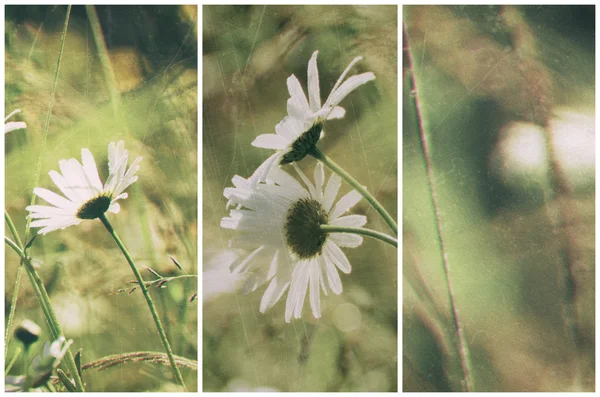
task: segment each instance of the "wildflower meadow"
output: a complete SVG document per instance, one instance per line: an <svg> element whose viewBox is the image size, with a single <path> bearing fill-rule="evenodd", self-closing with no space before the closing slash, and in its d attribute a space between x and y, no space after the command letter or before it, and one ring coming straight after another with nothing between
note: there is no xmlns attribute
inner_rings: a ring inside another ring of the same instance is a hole
<svg viewBox="0 0 600 397"><path fill-rule="evenodd" d="M198 283L197 262L197 10L195 6L7 6L5 40L5 226L5 391L195 391L197 387L197 287Z"/></svg>

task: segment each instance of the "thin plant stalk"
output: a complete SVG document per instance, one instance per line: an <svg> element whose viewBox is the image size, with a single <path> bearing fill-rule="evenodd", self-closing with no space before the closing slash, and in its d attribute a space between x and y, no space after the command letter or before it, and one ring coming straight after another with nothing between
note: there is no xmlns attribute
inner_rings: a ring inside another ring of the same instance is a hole
<svg viewBox="0 0 600 397"><path fill-rule="evenodd" d="M30 258L26 256L25 251L10 239L5 236L5 242L21 257L32 283L34 291L42 309L49 326L50 332L54 341L64 335L61 329L57 318L44 285L35 268L32 264ZM85 392L83 382L77 370L77 367L70 349L70 347L65 354L64 361L75 383L76 390L80 392Z"/></svg>
<svg viewBox="0 0 600 397"><path fill-rule="evenodd" d="M385 234L371 229L361 228L346 227L329 225L320 225L321 230L326 233L347 233L360 235L369 237L380 240L397 248L398 244L397 239Z"/></svg>
<svg viewBox="0 0 600 397"><path fill-rule="evenodd" d="M435 216L438 239L442 256L443 272L447 286L448 297L451 307L451 313L458 339L458 350L463 377L464 385L466 391L473 391L473 382L471 376L471 367L469 346L468 346L465 333L460 320L453 290L450 273L450 265L447 254L443 232L443 227L436 188L431 157L429 153L428 144L419 102L418 97L418 93L409 39L405 24L403 24L403 40L404 50L407 56L407 66L410 77L410 95L412 106L416 116L416 123L420 137L421 147L426 166L429 190Z"/></svg>
<svg viewBox="0 0 600 397"><path fill-rule="evenodd" d="M5 372L5 377L7 376L10 371L16 363L20 356L22 351L20 347L18 347L17 346L15 355L13 357L6 367Z"/></svg>
<svg viewBox="0 0 600 397"><path fill-rule="evenodd" d="M53 108L55 101L55 94L58 82L58 77L62 59L64 47L71 9L71 5L68 5L62 32L57 62L50 99L44 125L44 129L42 135L42 142L40 150L40 155L38 159L37 169L34 178L33 186L39 186L39 179L41 174L42 162L44 158L48 132ZM24 240L27 241L30 235L30 230L31 218L27 218ZM33 194L29 205L35 205L36 195Z"/></svg>
<svg viewBox="0 0 600 397"><path fill-rule="evenodd" d="M16 308L22 273L23 265L21 258L17 272L13 296L11 300L11 306L5 332L5 358L8 352L8 347L12 333L11 332L12 325ZM6 210L5 211L5 221L18 246L21 247L23 246L19 235L11 219Z"/></svg>
<svg viewBox="0 0 600 397"><path fill-rule="evenodd" d="M52 336L57 335L57 331L55 326L50 319L51 317L49 310L45 301L44 300L36 282L32 275L28 272L31 284L35 294L38 300L43 313ZM11 240L5 236L5 243L15 251L19 255L21 259L21 263L25 263L23 262L30 259L25 257L22 248L16 243Z"/></svg>
<svg viewBox="0 0 600 397"><path fill-rule="evenodd" d="M5 332L5 358L8 352L8 347L12 334L11 330L17 303L18 298L18 294L20 287L23 266L21 262L18 267L16 277L13 296L11 300L11 305L7 322Z"/></svg>
<svg viewBox="0 0 600 397"><path fill-rule="evenodd" d="M44 157L48 131L53 107L55 99L55 94L58 81L58 77L63 53L66 34L70 17L71 5L68 4L62 32L57 62L47 115L46 116L42 138L42 143L38 160L37 171L34 175L34 181L33 186L38 186L39 179L41 173L42 161ZM17 273L9 317L6 325L5 348L5 356L7 351L10 338L10 331L14 317L21 280L23 264L23 259L21 259ZM24 245L19 240L18 234L12 223L7 221L12 234L21 248ZM26 222L25 237L25 241L28 241L30 234L30 226L31 220L29 217ZM36 200L36 195L32 195L29 205L34 205ZM24 248L25 257L28 249ZM5 219L7 219L7 214L5 210Z"/></svg>
<svg viewBox="0 0 600 397"><path fill-rule="evenodd" d="M398 234L398 228L396 222L392 217L372 194L362 185L346 172L338 165L315 146L313 146L309 152L309 154L324 164L348 183L366 199L381 216L388 225L393 231L396 237Z"/></svg>
<svg viewBox="0 0 600 397"><path fill-rule="evenodd" d="M153 318L162 343L169 360L172 371L179 385L186 389L183 378L176 364L174 356L168 340L152 299L144 281L133 261L129 253L111 225L105 214L102 214L99 218L113 238L122 252L130 266L138 282L140 288L148 305Z"/></svg>

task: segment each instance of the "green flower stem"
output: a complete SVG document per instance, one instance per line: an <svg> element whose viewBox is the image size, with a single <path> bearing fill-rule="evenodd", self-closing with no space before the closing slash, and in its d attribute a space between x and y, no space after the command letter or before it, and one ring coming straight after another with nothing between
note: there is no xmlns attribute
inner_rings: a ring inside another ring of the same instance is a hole
<svg viewBox="0 0 600 397"><path fill-rule="evenodd" d="M53 340L57 340L64 335L61 329L55 313L51 305L50 299L43 283L37 272L32 264L30 259L18 245L5 236L5 241L21 258L23 264L24 264L30 278L34 291L43 311L50 330L51 335ZM80 392L85 391L82 379L79 374L72 354L69 347L63 360L75 382L76 390Z"/></svg>
<svg viewBox="0 0 600 397"><path fill-rule="evenodd" d="M314 146L309 150L309 154L320 161L346 181L366 199L381 216L393 231L396 237L398 234L398 227L396 223L389 213L385 209L369 191L332 160L328 157L315 146Z"/></svg>
<svg viewBox="0 0 600 397"><path fill-rule="evenodd" d="M397 248L398 244L397 239L394 238L388 235L374 230L363 228L359 228L345 227L329 225L320 225L320 229L326 233L348 233L366 236L380 240L389 244Z"/></svg>
<svg viewBox="0 0 600 397"><path fill-rule="evenodd" d="M128 262L138 282L140 288L145 298L153 318L162 343L169 360L171 368L178 384L180 384L184 389L186 389L184 381L178 367L177 367L173 353L161 322L151 297L146 286L145 282L136 267L130 255L108 220L105 214L102 214L99 218L102 222L117 244Z"/></svg>

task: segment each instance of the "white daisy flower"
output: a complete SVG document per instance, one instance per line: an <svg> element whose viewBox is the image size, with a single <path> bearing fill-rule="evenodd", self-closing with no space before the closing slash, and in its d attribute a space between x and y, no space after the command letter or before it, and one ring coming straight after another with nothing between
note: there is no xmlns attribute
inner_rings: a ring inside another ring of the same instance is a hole
<svg viewBox="0 0 600 397"><path fill-rule="evenodd" d="M53 170L48 173L65 197L43 188L35 188L34 193L53 206L35 205L25 207L30 213L29 217L35 219L31 224L32 227L42 227L38 234L44 234L78 224L87 219L96 219L107 211L117 213L121 210L117 200L128 198L124 190L139 179L135 174L138 170L142 157L138 157L127 170L128 158L128 151L124 149L123 140L117 143L111 142L108 147L108 157L109 175L105 184L101 182L93 156L87 148L82 148L82 163L74 158L59 161L59 165L62 175Z"/></svg>
<svg viewBox="0 0 600 397"><path fill-rule="evenodd" d="M313 317L321 317L320 288L326 295L331 291L337 295L343 291L338 269L345 273L351 273L350 263L340 247L358 247L362 242L362 237L354 234L338 233L324 233L319 226L323 224L350 227L361 227L368 221L364 215L343 215L361 199L361 195L354 190L345 195L334 205L341 183L341 178L333 173L324 188L325 179L323 165L319 162L314 170L315 185L296 167L308 190L280 168L274 167L269 173L266 181L253 187L250 180L244 179L236 175L232 180L235 187L225 189L224 196L239 207L230 211L230 215L221 220L221 227L237 230L238 234L230 243L232 247L245 249L249 254L238 259L230 267L231 272L249 274L248 280L243 288L244 292L253 291L265 282L270 282L261 300L260 311L264 312L274 305L290 286L286 304L285 319L289 323L292 317L300 318L306 294L308 288Z"/></svg>
<svg viewBox="0 0 600 397"><path fill-rule="evenodd" d="M25 122L7 122L8 119L14 115L20 112L19 108L8 115L5 119L5 134L14 130L27 128L27 126Z"/></svg>
<svg viewBox="0 0 600 397"><path fill-rule="evenodd" d="M256 147L277 150L257 170L251 178L253 182L263 181L271 168L276 164L285 164L297 161L305 157L321 136L324 121L341 118L345 115L345 109L337 105L351 92L361 85L375 79L374 73L370 72L352 76L343 81L350 70L362 57L356 57L348 66L337 81L324 104L321 104L317 59L318 50L312 54L308 67L308 99L306 96L298 79L292 74L287 80L287 85L290 96L287 103L288 114L276 127L276 134L264 134L257 136L252 145Z"/></svg>

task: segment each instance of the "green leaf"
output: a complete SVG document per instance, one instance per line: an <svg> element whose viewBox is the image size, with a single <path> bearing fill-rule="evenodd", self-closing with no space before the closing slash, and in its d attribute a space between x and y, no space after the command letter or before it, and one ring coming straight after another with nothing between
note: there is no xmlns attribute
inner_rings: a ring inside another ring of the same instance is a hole
<svg viewBox="0 0 600 397"><path fill-rule="evenodd" d="M57 369L57 373L60 380L65 387L69 392L76 392L76 389L74 384L61 369Z"/></svg>
<svg viewBox="0 0 600 397"><path fill-rule="evenodd" d="M74 360L76 365L77 371L80 377L82 377L82 365L81 361L82 351L84 349L79 349L75 355Z"/></svg>
<svg viewBox="0 0 600 397"><path fill-rule="evenodd" d="M183 270L180 264L179 263L174 257L170 256L169 257L173 262L179 269L179 270Z"/></svg>

